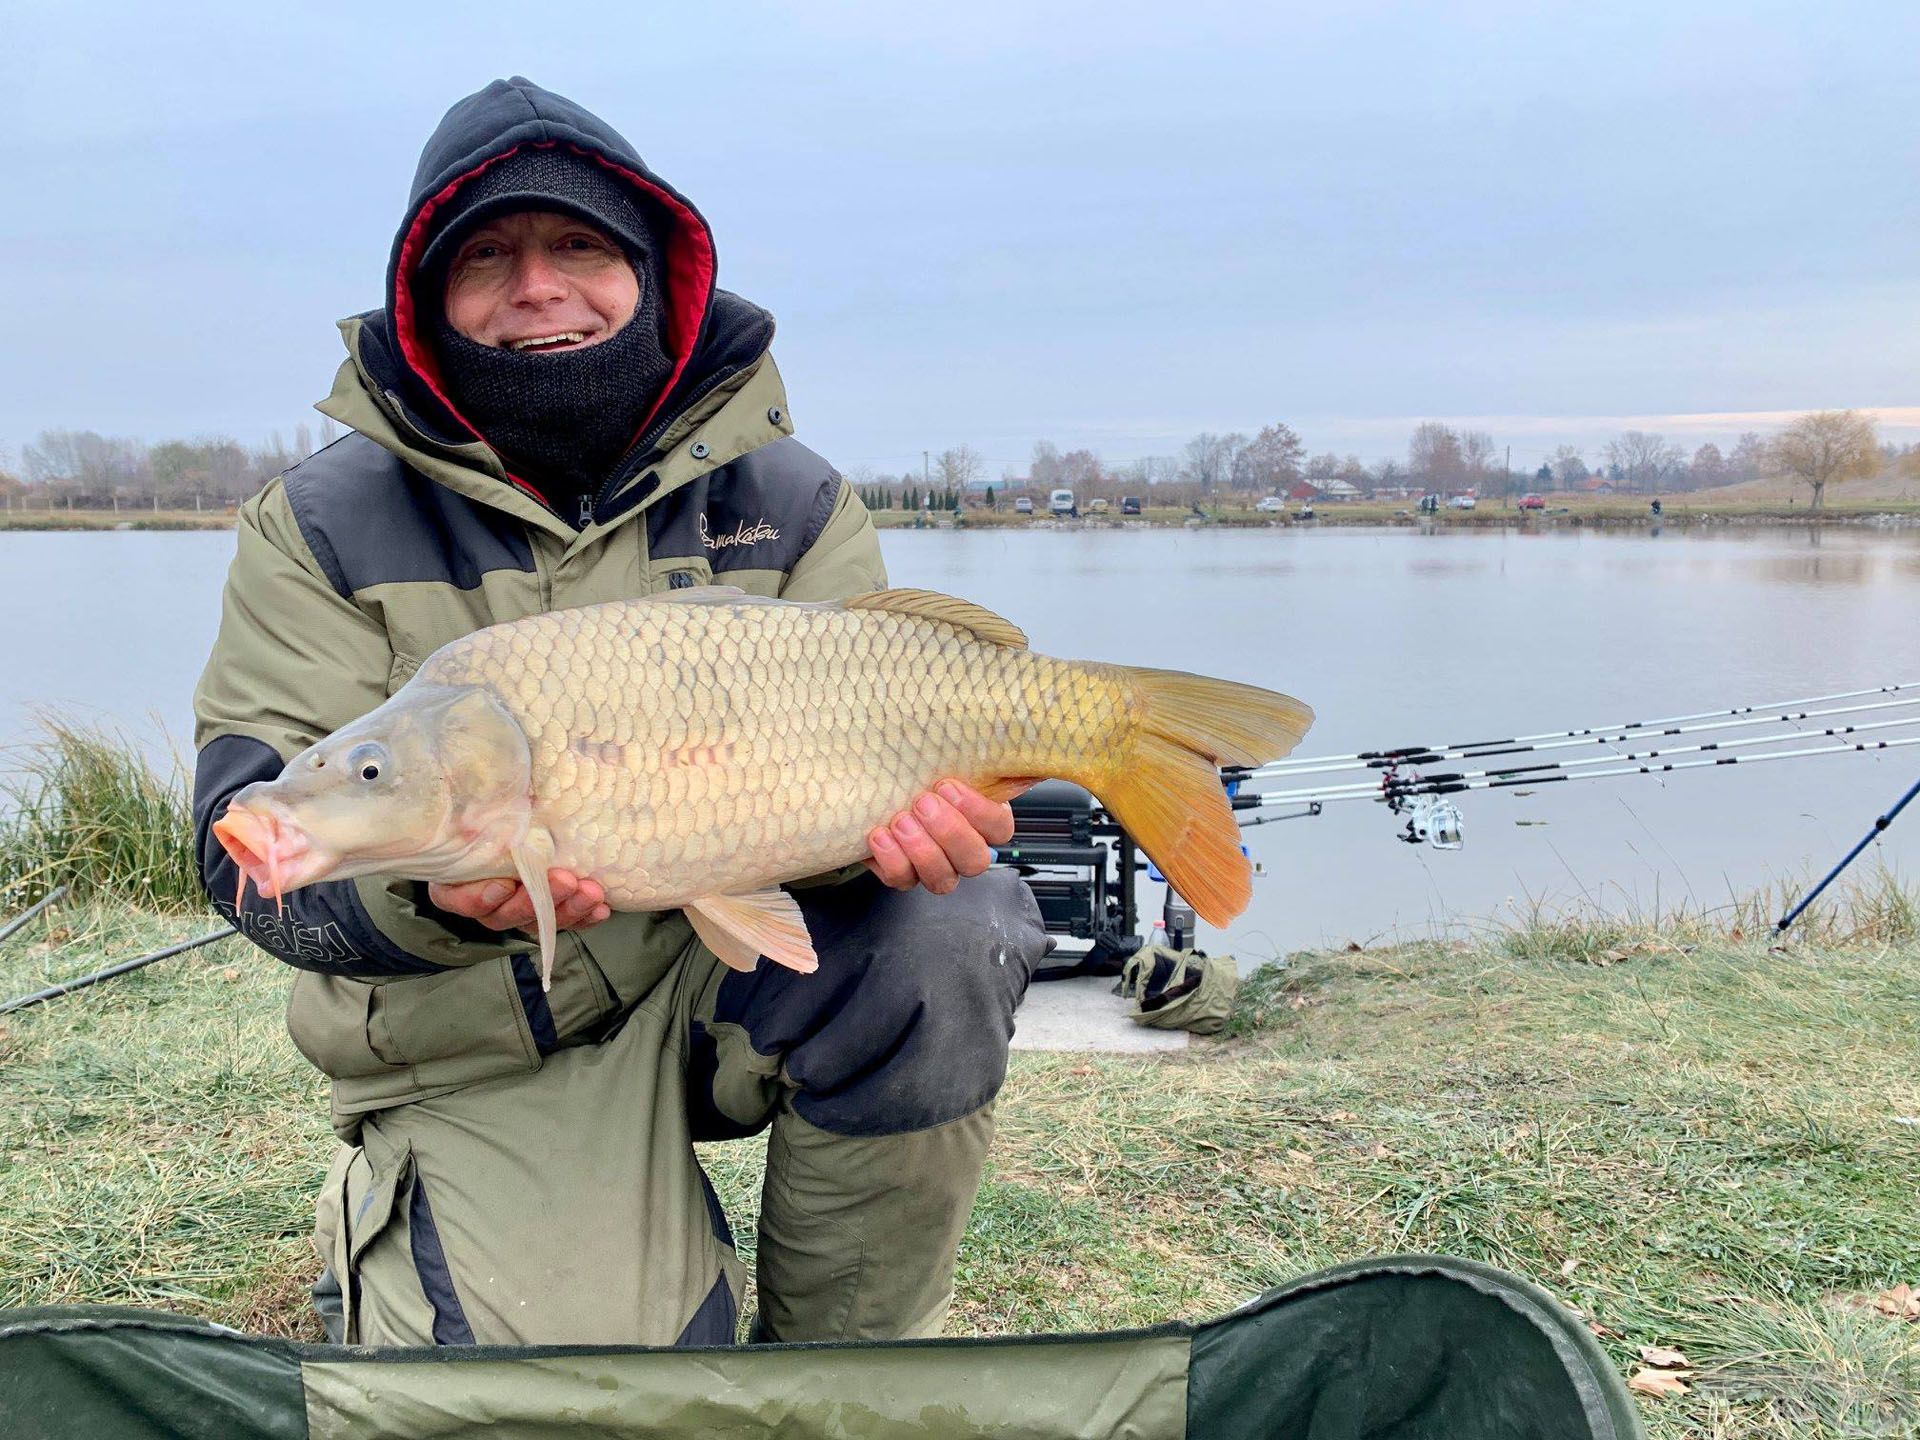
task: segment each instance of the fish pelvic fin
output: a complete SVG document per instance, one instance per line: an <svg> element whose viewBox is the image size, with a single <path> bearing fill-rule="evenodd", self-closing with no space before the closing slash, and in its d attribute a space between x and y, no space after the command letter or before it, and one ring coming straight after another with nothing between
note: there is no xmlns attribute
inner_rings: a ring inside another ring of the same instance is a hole
<svg viewBox="0 0 1920 1440"><path fill-rule="evenodd" d="M698 938L725 964L734 970L753 971L761 955L802 974L817 970L817 959L803 915L792 895L776 887L744 895L699 897L684 906Z"/></svg>
<svg viewBox="0 0 1920 1440"><path fill-rule="evenodd" d="M1312 709L1292 697L1246 685L1178 672L1132 669L1124 673L1135 691L1134 737L1107 775L1089 784L1185 900L1211 925L1222 927L1244 910L1251 899L1251 866L1241 849L1239 830L1216 768L1222 765L1257 766L1289 754L1313 722Z"/></svg>
<svg viewBox="0 0 1920 1440"><path fill-rule="evenodd" d="M1013 649L1028 649L1027 635L1011 622L977 604L933 591L899 588L857 595L838 602L843 609L885 611L946 624L970 633L984 642Z"/></svg>
<svg viewBox="0 0 1920 1440"><path fill-rule="evenodd" d="M548 874L554 848L551 837L543 830L535 829L526 838L511 846L510 853L517 874L533 903L540 949L542 991L551 991L551 977L557 946L557 927L555 910Z"/></svg>

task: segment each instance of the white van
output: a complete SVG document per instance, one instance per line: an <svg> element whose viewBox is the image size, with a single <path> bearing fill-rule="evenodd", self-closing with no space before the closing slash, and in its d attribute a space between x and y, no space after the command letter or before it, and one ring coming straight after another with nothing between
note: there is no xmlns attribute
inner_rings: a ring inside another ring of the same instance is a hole
<svg viewBox="0 0 1920 1440"><path fill-rule="evenodd" d="M1077 518L1077 507L1073 490L1062 488L1052 490L1049 499L1049 512L1056 516L1068 515Z"/></svg>

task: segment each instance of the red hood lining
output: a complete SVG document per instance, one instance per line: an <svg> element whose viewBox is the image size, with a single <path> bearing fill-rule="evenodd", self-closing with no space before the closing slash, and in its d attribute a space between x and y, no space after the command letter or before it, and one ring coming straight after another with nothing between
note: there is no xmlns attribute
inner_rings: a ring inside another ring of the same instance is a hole
<svg viewBox="0 0 1920 1440"><path fill-rule="evenodd" d="M585 155L627 180L664 207L676 223L666 251L667 296L666 335L675 365L655 402L630 439L630 446L645 433L690 363L713 289L716 267L712 241L707 227L690 206L652 180L593 151L569 145L575 153ZM523 148L551 148L562 142L553 141L515 147L488 158L451 181L419 207L404 241L395 267L394 327L404 362L426 385L441 403L474 437L484 440L477 427L460 414L443 387L436 358L417 333L418 313L410 285L416 256L423 247L430 218L466 183ZM546 498L528 482L508 474L514 484L546 505Z"/></svg>

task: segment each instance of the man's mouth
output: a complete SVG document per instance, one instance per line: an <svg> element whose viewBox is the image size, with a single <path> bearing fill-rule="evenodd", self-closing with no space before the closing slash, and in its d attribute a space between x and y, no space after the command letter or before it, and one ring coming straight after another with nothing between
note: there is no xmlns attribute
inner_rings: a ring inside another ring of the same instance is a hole
<svg viewBox="0 0 1920 1440"><path fill-rule="evenodd" d="M547 351L563 349L579 344L587 338L585 332L570 331L541 336L506 341L508 348L518 353Z"/></svg>

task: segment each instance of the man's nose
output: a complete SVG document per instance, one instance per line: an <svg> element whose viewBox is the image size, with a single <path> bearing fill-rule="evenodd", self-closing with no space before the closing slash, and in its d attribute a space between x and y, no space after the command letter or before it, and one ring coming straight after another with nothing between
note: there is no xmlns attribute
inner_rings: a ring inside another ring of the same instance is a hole
<svg viewBox="0 0 1920 1440"><path fill-rule="evenodd" d="M542 250L529 250L517 258L514 274L513 299L516 303L529 304L547 303L564 297L568 291L565 282L550 256Z"/></svg>

